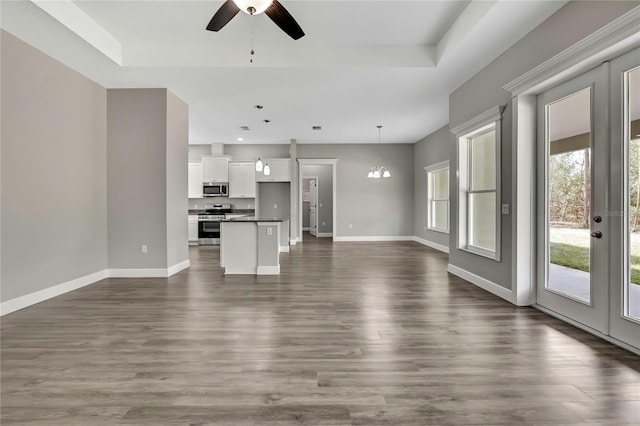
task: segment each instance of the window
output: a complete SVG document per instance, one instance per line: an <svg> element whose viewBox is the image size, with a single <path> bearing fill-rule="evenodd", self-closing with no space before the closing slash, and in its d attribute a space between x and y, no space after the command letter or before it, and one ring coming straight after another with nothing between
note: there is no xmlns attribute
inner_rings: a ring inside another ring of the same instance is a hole
<svg viewBox="0 0 640 426"><path fill-rule="evenodd" d="M445 161L431 166L425 167L427 174L427 228L433 231L449 233L449 161Z"/></svg>
<svg viewBox="0 0 640 426"><path fill-rule="evenodd" d="M499 212L500 198L499 188L500 176L499 169L500 159L500 121L503 108L497 107L452 130L458 138L458 186L459 190L458 239L458 248L499 261L500 257L500 216Z"/></svg>

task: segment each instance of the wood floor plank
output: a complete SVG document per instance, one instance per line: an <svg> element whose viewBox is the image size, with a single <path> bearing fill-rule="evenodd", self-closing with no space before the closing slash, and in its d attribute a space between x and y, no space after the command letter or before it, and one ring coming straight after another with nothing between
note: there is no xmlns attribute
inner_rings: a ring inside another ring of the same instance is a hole
<svg viewBox="0 0 640 426"><path fill-rule="evenodd" d="M354 425L585 424L640 424L640 358L531 308L518 308L446 272L448 256L413 242L338 243L306 236L307 240L281 255L280 276L225 276L219 265L219 249L211 247L190 247L191 268L166 279L108 279L3 317L0 332L1 425Z"/></svg>

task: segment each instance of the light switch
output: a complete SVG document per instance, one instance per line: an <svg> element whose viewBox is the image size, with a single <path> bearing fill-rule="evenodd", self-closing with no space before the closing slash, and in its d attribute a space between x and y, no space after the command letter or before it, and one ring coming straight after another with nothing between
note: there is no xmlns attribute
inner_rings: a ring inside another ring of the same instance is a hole
<svg viewBox="0 0 640 426"><path fill-rule="evenodd" d="M323 207L323 204L321 203L319 203L319 207Z"/></svg>
<svg viewBox="0 0 640 426"><path fill-rule="evenodd" d="M274 203L274 207L272 208L277 209L278 208L277 203Z"/></svg>
<svg viewBox="0 0 640 426"><path fill-rule="evenodd" d="M273 228L271 227L267 227L267 235L271 236L272 234L273 236Z"/></svg>
<svg viewBox="0 0 640 426"><path fill-rule="evenodd" d="M502 204L501 207L501 213L504 215L509 215L510 213L510 205L508 204Z"/></svg>

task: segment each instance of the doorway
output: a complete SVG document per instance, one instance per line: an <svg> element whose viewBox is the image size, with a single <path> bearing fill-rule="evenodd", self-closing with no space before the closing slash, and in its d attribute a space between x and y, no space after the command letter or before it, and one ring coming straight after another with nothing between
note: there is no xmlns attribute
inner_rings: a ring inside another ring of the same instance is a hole
<svg viewBox="0 0 640 426"><path fill-rule="evenodd" d="M318 229L318 223L319 219L318 214L318 176L308 177L303 178L303 218L302 222L303 226L303 231L307 231L312 237L317 237Z"/></svg>
<svg viewBox="0 0 640 426"><path fill-rule="evenodd" d="M337 186L337 159L298 159L298 178L299 198L298 209L298 227L297 242L303 242L303 232L307 231L317 237L336 238ZM315 181L315 189L313 196L310 185L311 181ZM315 205L313 221L311 215L311 204ZM315 223L312 230L311 222ZM312 196L316 197L312 203Z"/></svg>
<svg viewBox="0 0 640 426"><path fill-rule="evenodd" d="M548 90L537 97L538 119L538 141L537 145L538 185L537 304L591 329L640 349L640 48Z"/></svg>

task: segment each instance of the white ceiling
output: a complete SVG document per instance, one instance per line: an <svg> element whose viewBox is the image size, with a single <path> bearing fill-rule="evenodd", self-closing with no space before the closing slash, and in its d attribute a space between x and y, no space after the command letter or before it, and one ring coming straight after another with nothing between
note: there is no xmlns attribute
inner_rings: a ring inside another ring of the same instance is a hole
<svg viewBox="0 0 640 426"><path fill-rule="evenodd" d="M307 36L294 42L264 15L254 16L254 64L249 63L251 17L241 12L217 34L204 29L223 1L141 1L1 0L1 27L107 88L132 87L166 87L185 101L190 108L190 143L237 143L236 138L243 137L245 143L288 143L291 138L301 143L377 143L377 125L381 123L383 143L413 143L448 123L448 95L559 8L567 1L372 1L362 0L340 1L280 0L300 24ZM322 125L322 131L312 131L312 125ZM248 132L239 129L244 124L252 129ZM265 107L260 111L254 108L257 103Z"/></svg>

